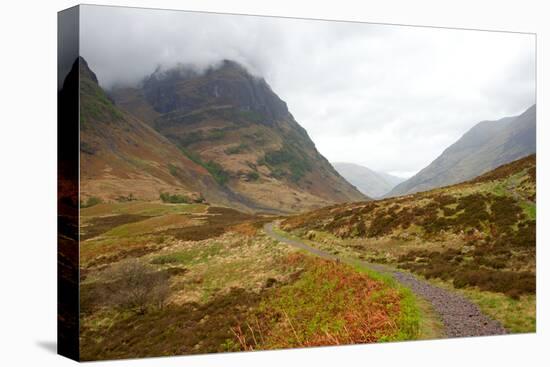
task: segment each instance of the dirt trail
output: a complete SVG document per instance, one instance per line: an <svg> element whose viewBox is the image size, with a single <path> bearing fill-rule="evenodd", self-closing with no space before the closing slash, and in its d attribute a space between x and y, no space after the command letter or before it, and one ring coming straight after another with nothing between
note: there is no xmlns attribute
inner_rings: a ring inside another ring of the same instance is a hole
<svg viewBox="0 0 550 367"><path fill-rule="evenodd" d="M405 272L398 271L388 266L360 261L355 262L378 272L391 275L394 279L431 304L442 320L447 337L456 337L479 336L507 334L505 330L500 323L485 316L477 306L460 295L431 284ZM298 240L289 239L273 231L274 223L269 223L264 226L266 234L278 241L304 250L322 258L345 262L349 262L337 256L312 247Z"/></svg>

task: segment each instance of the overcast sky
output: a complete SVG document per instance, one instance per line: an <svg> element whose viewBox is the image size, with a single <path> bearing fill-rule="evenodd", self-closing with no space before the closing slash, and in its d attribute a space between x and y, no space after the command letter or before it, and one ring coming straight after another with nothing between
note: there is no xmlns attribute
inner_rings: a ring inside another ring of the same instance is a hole
<svg viewBox="0 0 550 367"><path fill-rule="evenodd" d="M278 95L283 99L298 122L307 130L320 152L332 162L350 162L364 165L370 168L407 177L422 169L477 122L519 114L535 103L535 36L522 34L290 19L106 7L83 6L81 13L81 54L96 73L102 86L109 88L117 84L135 84L159 66L167 68L178 63L192 64L200 68L215 64L223 59L233 59L243 64L254 74L264 77Z"/></svg>

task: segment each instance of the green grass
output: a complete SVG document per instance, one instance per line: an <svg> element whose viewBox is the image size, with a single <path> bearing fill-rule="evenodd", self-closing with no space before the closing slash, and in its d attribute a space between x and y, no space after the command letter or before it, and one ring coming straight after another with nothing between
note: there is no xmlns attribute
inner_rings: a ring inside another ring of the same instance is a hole
<svg viewBox="0 0 550 367"><path fill-rule="evenodd" d="M123 202L101 203L91 207L83 208L80 214L84 217L88 217L123 214L131 214L147 216L158 216L167 214L186 213L200 213L204 212L207 206L203 204L174 204L158 203L138 201L132 201L130 202Z"/></svg>
<svg viewBox="0 0 550 367"><path fill-rule="evenodd" d="M275 177L284 176L283 172L285 167L290 173L290 178L293 182L297 182L312 168L310 163L303 151L295 147L285 143L279 150L271 151L265 153L264 157L257 162L261 165L264 164L270 167Z"/></svg>
<svg viewBox="0 0 550 367"><path fill-rule="evenodd" d="M502 196L506 195L505 182L500 181L494 185L491 191L493 193L498 196Z"/></svg>
<svg viewBox="0 0 550 367"><path fill-rule="evenodd" d="M202 164L208 171L215 180L219 185L224 186L229 180L229 174L225 171L221 165L211 160L207 162Z"/></svg>
<svg viewBox="0 0 550 367"><path fill-rule="evenodd" d="M464 293L472 300L488 315L501 322L508 331L516 333L536 332L536 298L534 295L522 296L520 299L516 300L501 294L485 292L469 289Z"/></svg>
<svg viewBox="0 0 550 367"><path fill-rule="evenodd" d="M97 121L107 123L119 121L124 119L124 115L118 110L99 86L91 80L87 78L82 78L80 81L80 94L81 98L80 111L81 128L85 130L94 126L91 122Z"/></svg>
<svg viewBox="0 0 550 367"><path fill-rule="evenodd" d="M419 306L422 302L408 289L398 284L391 276L374 271L357 261L349 258L341 258L342 261L352 266L356 271L367 274L372 279L381 281L389 288L395 289L399 292L401 312L397 322L399 326L396 334L383 337L380 341L393 341L435 338L442 336L442 327L441 322L430 307L424 302L421 307ZM307 241L286 232L277 227L273 227L273 231L280 235L290 239L298 240L311 245L311 241Z"/></svg>
<svg viewBox="0 0 550 367"><path fill-rule="evenodd" d="M229 173L224 170L222 166L218 163L211 160L205 163L198 154L180 145L178 147L182 153L188 157L193 162L202 166L206 169L219 185L224 186L229 180Z"/></svg>
<svg viewBox="0 0 550 367"><path fill-rule="evenodd" d="M202 263L207 261L210 257L218 255L222 251L222 246L216 243L210 245L205 247L189 249L188 250L180 251L158 256L152 259L150 263L162 265L169 264L181 264L186 265Z"/></svg>
<svg viewBox="0 0 550 367"><path fill-rule="evenodd" d="M536 204L528 202L523 202L519 204L522 208L525 215L526 215L528 219L532 220L536 220Z"/></svg>
<svg viewBox="0 0 550 367"><path fill-rule="evenodd" d="M164 229L179 227L186 227L195 224L191 216L185 214L175 213L168 214L151 217L140 221L117 226L104 233L104 236L122 238L154 233Z"/></svg>
<svg viewBox="0 0 550 367"><path fill-rule="evenodd" d="M482 291L476 288L455 289L450 283L439 280L430 280L430 282L447 289L460 293L477 305L485 314L494 319L499 321L509 332L516 333L528 333L536 331L536 295L526 295L522 296L518 299L513 299L501 293Z"/></svg>
<svg viewBox="0 0 550 367"><path fill-rule="evenodd" d="M440 317L429 302L424 299L419 297L415 297L416 301L416 306L418 307L420 315L419 326L419 334L418 339L423 340L429 340L445 338L446 336L443 323Z"/></svg>

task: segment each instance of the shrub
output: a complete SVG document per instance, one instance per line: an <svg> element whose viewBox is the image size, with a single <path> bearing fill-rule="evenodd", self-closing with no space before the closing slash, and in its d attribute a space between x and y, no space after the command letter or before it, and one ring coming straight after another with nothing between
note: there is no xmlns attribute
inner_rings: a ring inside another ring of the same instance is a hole
<svg viewBox="0 0 550 367"><path fill-rule="evenodd" d="M92 196L93 197L90 197L84 202L81 201L80 206L82 208L86 208L91 207L98 204L102 203L102 201L100 198Z"/></svg>
<svg viewBox="0 0 550 367"><path fill-rule="evenodd" d="M259 178L260 177L258 173L254 171L251 171L246 174L247 179L251 181L257 181Z"/></svg>
<svg viewBox="0 0 550 367"><path fill-rule="evenodd" d="M207 162L202 161L202 160L198 154L187 149L180 145L178 146L182 153L188 157L191 161L204 167L211 175L215 179L217 183L223 186L228 182L229 178L229 174L225 171L221 165L211 160Z"/></svg>
<svg viewBox="0 0 550 367"><path fill-rule="evenodd" d="M265 162L271 165L277 165L285 163L289 163L292 161L294 157L291 153L291 152L283 148L280 149L280 150L268 152L265 155Z"/></svg>
<svg viewBox="0 0 550 367"><path fill-rule="evenodd" d="M146 265L135 259L119 262L109 269L106 274L111 281L105 284L106 297L109 303L116 307L133 310L141 314L145 313L150 307L162 308L169 293L169 286L168 279L169 275L165 272L160 272L152 270Z"/></svg>
<svg viewBox="0 0 550 367"><path fill-rule="evenodd" d="M185 203L187 204L192 203L193 200L186 196L177 194L161 193L160 196L161 201L167 203Z"/></svg>
<svg viewBox="0 0 550 367"><path fill-rule="evenodd" d="M260 165L264 164L275 168L272 171L275 178L280 178L286 175L281 172L276 173L277 170L282 171L281 166L287 167L290 172L290 179L294 182L298 182L307 172L311 170L311 165L303 152L296 148L285 143L279 150L267 152L263 159L258 160L258 164Z"/></svg>
<svg viewBox="0 0 550 367"><path fill-rule="evenodd" d="M445 194L441 194L434 197L433 200L437 202L440 206L445 206L457 203L457 200L455 196Z"/></svg>
<svg viewBox="0 0 550 367"><path fill-rule="evenodd" d="M172 176L177 176L178 174L178 168L172 164L169 164L168 167L169 171Z"/></svg>
<svg viewBox="0 0 550 367"><path fill-rule="evenodd" d="M202 160L198 154L188 149L181 145L178 145L178 147L183 154L192 161L197 164L201 165L205 164L202 161Z"/></svg>
<svg viewBox="0 0 550 367"><path fill-rule="evenodd" d="M307 172L310 168L309 165L303 163L306 161L291 161L289 165L290 170L291 174L291 180L294 182L298 182Z"/></svg>
<svg viewBox="0 0 550 367"><path fill-rule="evenodd" d="M229 178L229 174L225 171L221 165L213 161L209 161L203 165L209 172L216 181L219 184L223 186L224 185L228 182Z"/></svg>
<svg viewBox="0 0 550 367"><path fill-rule="evenodd" d="M135 201L138 199L132 194L134 193L131 193L126 196L122 195L120 195L115 199L119 202L128 202Z"/></svg>
<svg viewBox="0 0 550 367"><path fill-rule="evenodd" d="M505 294L516 297L522 294L536 293L536 281L535 274L528 272L520 272L500 271L485 269L470 269L456 272L453 283L455 287L460 288L467 286L475 286L483 290L505 293Z"/></svg>
<svg viewBox="0 0 550 367"><path fill-rule="evenodd" d="M241 144L227 148L224 152L229 155L239 154L248 149L248 145L243 143L241 143Z"/></svg>
<svg viewBox="0 0 550 367"><path fill-rule="evenodd" d="M371 222L368 232L368 237L375 237L387 234L391 232L393 228L393 224L395 217L388 215L384 212L377 214Z"/></svg>
<svg viewBox="0 0 550 367"><path fill-rule="evenodd" d="M517 221L523 218L524 216L522 208L517 204L516 200L510 197L502 196L495 196L491 199L493 200L491 207L492 216L491 221L502 231L508 231L510 227L517 223Z"/></svg>

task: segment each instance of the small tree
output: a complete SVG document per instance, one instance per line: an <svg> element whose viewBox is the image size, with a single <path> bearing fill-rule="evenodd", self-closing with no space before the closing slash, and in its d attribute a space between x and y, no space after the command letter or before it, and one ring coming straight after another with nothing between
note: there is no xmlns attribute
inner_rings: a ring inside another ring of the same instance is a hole
<svg viewBox="0 0 550 367"><path fill-rule="evenodd" d="M107 284L105 295L109 303L117 307L136 310L140 314L145 313L149 307L155 307L162 308L169 294L169 288L168 275L164 272L155 271L150 269L150 267L136 259L121 262L112 267L107 275L112 281Z"/></svg>

